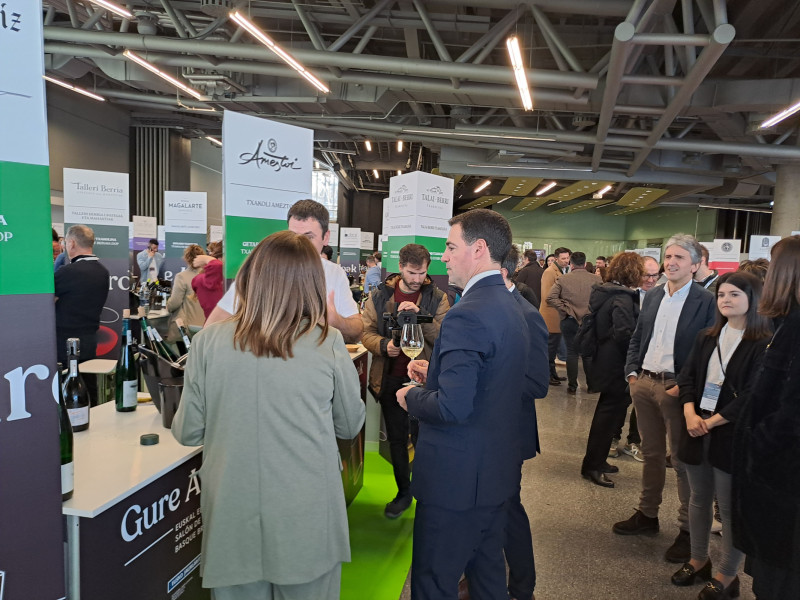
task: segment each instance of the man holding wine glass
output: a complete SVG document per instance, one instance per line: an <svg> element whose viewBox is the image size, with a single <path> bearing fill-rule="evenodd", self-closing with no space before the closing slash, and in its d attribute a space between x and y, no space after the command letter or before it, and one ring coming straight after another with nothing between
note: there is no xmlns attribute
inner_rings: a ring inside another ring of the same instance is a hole
<svg viewBox="0 0 800 600"><path fill-rule="evenodd" d="M390 449L390 455L398 491L396 497L385 506L384 515L391 519L399 517L411 504L408 440L411 432L412 444L416 439L416 422L410 424L408 416L397 404L395 394L409 379L406 373L408 362L415 357L429 358L443 318L449 307L446 296L427 275L431 255L425 247L417 244L408 244L399 251L399 273L390 275L370 293L361 316L364 324L363 344L373 355L369 378L369 389L381 405ZM396 315L407 311L433 316L433 322L403 325L399 320L395 329L392 322L383 318L386 313Z"/></svg>

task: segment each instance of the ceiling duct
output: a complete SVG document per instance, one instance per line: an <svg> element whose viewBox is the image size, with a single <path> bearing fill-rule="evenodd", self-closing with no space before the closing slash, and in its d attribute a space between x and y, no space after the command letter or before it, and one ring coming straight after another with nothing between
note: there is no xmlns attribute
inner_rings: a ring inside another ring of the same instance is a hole
<svg viewBox="0 0 800 600"><path fill-rule="evenodd" d="M147 12L137 12L136 15L137 32L142 35L154 35L157 33L159 20L157 15Z"/></svg>
<svg viewBox="0 0 800 600"><path fill-rule="evenodd" d="M218 18L227 15L232 10L234 3L230 0L200 0L200 10L204 13L215 18Z"/></svg>

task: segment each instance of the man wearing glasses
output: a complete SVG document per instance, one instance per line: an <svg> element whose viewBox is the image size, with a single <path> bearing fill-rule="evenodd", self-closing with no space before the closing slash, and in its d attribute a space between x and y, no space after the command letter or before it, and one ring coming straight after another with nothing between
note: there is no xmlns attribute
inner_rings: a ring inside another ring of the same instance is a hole
<svg viewBox="0 0 800 600"><path fill-rule="evenodd" d="M657 283L660 276L659 270L661 265L651 256L646 256L644 259L645 274L639 289L639 296L640 308L641 308L646 292L654 288Z"/></svg>

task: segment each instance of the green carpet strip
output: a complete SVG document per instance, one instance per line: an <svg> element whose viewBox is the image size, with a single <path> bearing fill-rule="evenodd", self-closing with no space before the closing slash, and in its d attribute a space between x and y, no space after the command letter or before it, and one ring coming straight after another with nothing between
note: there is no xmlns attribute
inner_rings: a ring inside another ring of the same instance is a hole
<svg viewBox="0 0 800 600"><path fill-rule="evenodd" d="M376 452L367 452L365 456L364 485L356 498L348 509L352 562L343 564L341 591L341 600L398 600L411 564L414 505L398 519L390 520L383 516L384 505L395 497L397 490L390 464Z"/></svg>

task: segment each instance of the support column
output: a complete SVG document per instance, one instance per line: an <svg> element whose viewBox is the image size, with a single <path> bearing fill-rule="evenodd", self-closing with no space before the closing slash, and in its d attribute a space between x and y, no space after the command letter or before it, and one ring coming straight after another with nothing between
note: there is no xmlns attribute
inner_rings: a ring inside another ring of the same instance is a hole
<svg viewBox="0 0 800 600"><path fill-rule="evenodd" d="M789 236L792 231L800 230L800 164L779 164L776 169L777 179L775 188L774 201L770 231L771 235Z"/></svg>

